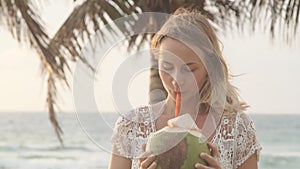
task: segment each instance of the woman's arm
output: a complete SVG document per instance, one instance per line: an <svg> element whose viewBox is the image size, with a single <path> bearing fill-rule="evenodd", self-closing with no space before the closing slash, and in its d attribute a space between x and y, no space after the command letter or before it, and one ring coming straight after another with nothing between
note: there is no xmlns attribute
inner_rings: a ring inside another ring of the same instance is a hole
<svg viewBox="0 0 300 169"><path fill-rule="evenodd" d="M131 159L112 153L110 157L110 160L109 169L121 169L119 168L126 169L130 169L131 167ZM117 152L113 150L112 152Z"/></svg>
<svg viewBox="0 0 300 169"><path fill-rule="evenodd" d="M257 161L258 161L257 157L257 153L256 152L250 156L245 162L240 165L237 169L251 169L249 168L254 169L258 169Z"/></svg>

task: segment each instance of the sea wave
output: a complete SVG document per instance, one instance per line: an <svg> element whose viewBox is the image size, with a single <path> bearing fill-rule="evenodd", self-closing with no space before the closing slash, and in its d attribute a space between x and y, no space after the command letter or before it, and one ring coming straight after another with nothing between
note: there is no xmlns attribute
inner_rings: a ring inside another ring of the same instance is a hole
<svg viewBox="0 0 300 169"><path fill-rule="evenodd" d="M68 156L67 157L65 156L49 155L20 155L19 158L24 159L48 159L63 160L77 160L77 158L76 157Z"/></svg>
<svg viewBox="0 0 300 169"><path fill-rule="evenodd" d="M68 151L80 151L91 152L95 152L96 150L91 148L85 147L67 146L62 146L44 147L45 146L41 147L25 146L0 146L0 150L3 151L7 151L11 152L16 151L20 152L21 151L40 151L42 152L47 151L51 152Z"/></svg>
<svg viewBox="0 0 300 169"><path fill-rule="evenodd" d="M290 158L300 158L300 152L263 152L262 155L265 156L277 157Z"/></svg>

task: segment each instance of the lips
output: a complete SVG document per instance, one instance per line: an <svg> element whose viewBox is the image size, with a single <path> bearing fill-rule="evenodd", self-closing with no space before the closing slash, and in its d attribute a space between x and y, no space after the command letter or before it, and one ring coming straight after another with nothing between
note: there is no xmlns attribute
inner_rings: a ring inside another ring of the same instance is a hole
<svg viewBox="0 0 300 169"><path fill-rule="evenodd" d="M181 94L185 92L183 91L171 91L171 93L176 94L180 92Z"/></svg>

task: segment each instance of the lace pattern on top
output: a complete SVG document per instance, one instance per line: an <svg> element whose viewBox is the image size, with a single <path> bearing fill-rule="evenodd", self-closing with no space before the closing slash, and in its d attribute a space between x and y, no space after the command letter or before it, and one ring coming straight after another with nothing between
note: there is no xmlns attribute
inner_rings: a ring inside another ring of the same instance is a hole
<svg viewBox="0 0 300 169"><path fill-rule="evenodd" d="M138 169L138 157L143 153L142 149L142 145L146 143L150 134L155 131L155 122L153 117L152 110L150 106L146 107L141 107L133 110L127 113L123 114L117 119L114 130L114 133L112 137L112 143L115 145L113 153L124 157L132 159L132 169Z"/></svg>
<svg viewBox="0 0 300 169"><path fill-rule="evenodd" d="M248 115L242 112L237 113L231 113L228 115L223 115L219 126L216 131L214 138L212 140L213 143L217 145L219 150L220 156L220 162L223 169L235 169L239 167L243 163L253 154L256 152L259 155L261 147L256 137L256 132L253 121L251 119Z"/></svg>
<svg viewBox="0 0 300 169"><path fill-rule="evenodd" d="M259 154L261 147L257 140L255 132L256 131L252 119L246 114L242 112L240 113L230 113L230 115L223 115L220 124L216 130L216 133L211 142L218 146L220 155L220 162L222 169L235 169L248 159L251 155L255 153ZM112 138L112 142L115 147L113 153L132 159L132 169L138 169L138 158L142 153L142 144L146 143L151 133L155 131L155 123L151 106L135 109L119 117L115 125L114 133Z"/></svg>
<svg viewBox="0 0 300 169"><path fill-rule="evenodd" d="M256 135L256 130L254 124L252 120L247 114L243 113L239 113L237 117L238 117L236 121L236 131L237 131L235 135L235 147L236 145L235 151L234 162L235 160L234 168L236 168L246 161L250 156L256 152L258 156L258 160L259 159L259 155L262 148L260 144L258 142Z"/></svg>

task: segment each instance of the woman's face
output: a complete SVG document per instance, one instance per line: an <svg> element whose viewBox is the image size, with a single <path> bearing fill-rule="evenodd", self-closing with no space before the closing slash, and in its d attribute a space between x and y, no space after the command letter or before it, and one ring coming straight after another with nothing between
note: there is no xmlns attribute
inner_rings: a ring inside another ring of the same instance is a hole
<svg viewBox="0 0 300 169"><path fill-rule="evenodd" d="M185 45L179 41L171 38L166 37L162 41L160 47L158 58L159 68L159 73L162 80L164 86L168 93L171 98L175 100L177 92L181 91L182 101L196 97L203 85L206 79L206 70L199 57L189 48Z"/></svg>

